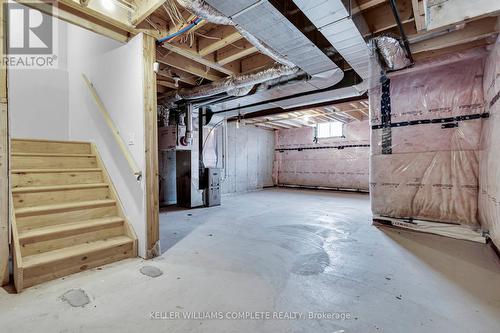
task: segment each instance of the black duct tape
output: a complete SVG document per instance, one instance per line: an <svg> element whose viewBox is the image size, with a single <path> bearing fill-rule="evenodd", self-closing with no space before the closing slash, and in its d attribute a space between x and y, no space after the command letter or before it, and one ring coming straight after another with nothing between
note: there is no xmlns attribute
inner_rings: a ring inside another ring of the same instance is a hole
<svg viewBox="0 0 500 333"><path fill-rule="evenodd" d="M357 144L353 145L349 145L329 146L307 147L287 148L279 148L274 150L280 152L291 151L297 151L310 150L331 149L340 149L351 148L366 147L370 147L370 145L368 144Z"/></svg>
<svg viewBox="0 0 500 333"><path fill-rule="evenodd" d="M392 127L400 127L417 125L434 124L439 123L443 124L450 123L457 123L462 121L473 120L483 118L489 118L489 113L481 113L479 114L475 114L459 116L442 118L428 119L407 121L394 123L389 124ZM372 130L383 129L385 124L381 124L379 125L372 125ZM443 128L451 128L449 127L442 127ZM457 126L450 126L453 127L457 127L458 123Z"/></svg>

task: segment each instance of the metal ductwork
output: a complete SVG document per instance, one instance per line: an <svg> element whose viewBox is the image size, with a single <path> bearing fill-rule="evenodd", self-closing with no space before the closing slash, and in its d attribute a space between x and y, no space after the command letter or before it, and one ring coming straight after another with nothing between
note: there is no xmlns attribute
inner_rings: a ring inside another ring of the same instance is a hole
<svg viewBox="0 0 500 333"><path fill-rule="evenodd" d="M275 100L266 101L261 99L257 100L253 103L249 103L244 106L237 104L240 100L238 99L234 101L219 103L214 106L212 103L211 107L214 113L223 113L228 117L240 115L279 107L285 110L310 105L313 100L316 103L325 103L343 99L362 96L366 91L364 86L355 85L345 87L341 87L327 91L322 91L317 93L313 93L305 95L300 94L297 96Z"/></svg>
<svg viewBox="0 0 500 333"><path fill-rule="evenodd" d="M222 93L227 93L234 96L239 96L248 94L254 85L258 84L284 76L287 76L296 74L301 70L298 68L279 64L257 73L244 74L233 76L204 85L198 86L194 88L185 88L172 92L171 96L166 96L167 103L169 103L184 99L189 100L208 97Z"/></svg>
<svg viewBox="0 0 500 333"><path fill-rule="evenodd" d="M361 16L356 17L356 23L351 15L351 7L355 1L335 0L292 0L297 6L317 28L334 47L337 51L349 64L363 80L369 78L370 73L369 66L370 50L358 28L367 26Z"/></svg>
<svg viewBox="0 0 500 333"><path fill-rule="evenodd" d="M335 76L329 76L335 81L332 85L341 80L343 75L342 72L334 62L321 50L313 43L278 10L268 0L205 0L204 2L213 7L216 11L229 18L239 27L242 28L254 37L307 73L312 76L323 73L333 71L338 71Z"/></svg>
<svg viewBox="0 0 500 333"><path fill-rule="evenodd" d="M344 73L327 55L314 44L277 9L266 0L236 0L232 1L206 0L176 0L195 14L205 18L211 22L222 24L229 24L234 23L238 29L242 29L247 33L242 35L251 42L258 41L285 59L290 61L303 71L286 72L282 71L282 76L268 77L268 80L251 82L257 87L254 94L245 96L244 92L251 92L250 84L236 89L227 85L228 80L222 80L206 86L211 92L202 96L198 91L190 90L189 95L177 94L182 98L188 97L193 99L217 94L223 91L231 96L243 96L230 101L211 104L215 112L223 108L241 107L270 99L294 95L332 87L343 79ZM212 90L214 86L218 88Z"/></svg>
<svg viewBox="0 0 500 333"><path fill-rule="evenodd" d="M248 88L240 90L228 89L225 93L234 96L241 96L247 91L253 91L253 94L235 98L222 98L211 102L211 107L214 112L244 113L279 107L284 109L309 104L313 100L317 102L327 102L349 97L359 96L365 93L366 85L360 84L359 77L364 80L369 77L369 66L370 50L350 15L351 9L340 0L292 0L350 65L359 76L349 75L349 79L345 78L342 70L321 50L313 43L275 7L267 0L176 0L197 15L207 18L212 22L222 24L234 24L271 49L303 70L293 75L285 75L256 85L254 89ZM364 22L355 22L362 26Z"/></svg>
<svg viewBox="0 0 500 333"><path fill-rule="evenodd" d="M394 38L386 36L375 37L374 40L375 44L385 64L387 70L397 70L405 68L411 65L411 60L407 56L405 51L398 40Z"/></svg>
<svg viewBox="0 0 500 333"><path fill-rule="evenodd" d="M202 0L176 0L179 4L193 13L198 16L201 17L211 23L223 25L230 25L235 26L239 33L260 51L261 53L266 55L277 62L287 66L294 67L294 63L288 60L281 54L280 54L254 36L239 25L238 25L230 18L223 15L216 9L207 4Z"/></svg>

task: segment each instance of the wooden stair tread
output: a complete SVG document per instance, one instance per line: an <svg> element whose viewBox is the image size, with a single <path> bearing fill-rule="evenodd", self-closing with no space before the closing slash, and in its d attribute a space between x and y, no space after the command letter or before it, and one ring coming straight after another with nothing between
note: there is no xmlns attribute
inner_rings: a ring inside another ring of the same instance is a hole
<svg viewBox="0 0 500 333"><path fill-rule="evenodd" d="M133 240L127 236L117 236L108 239L95 241L64 248L38 254L27 256L22 258L23 268L26 269L38 266L49 264L57 261L80 256L95 252L96 252L133 242Z"/></svg>
<svg viewBox="0 0 500 333"><path fill-rule="evenodd" d="M79 221L70 223L47 226L20 232L19 237L20 240L25 240L39 237L43 237L54 234L60 234L80 230L90 229L94 227L103 226L117 223L124 222L123 218L116 216L108 217Z"/></svg>
<svg viewBox="0 0 500 333"><path fill-rule="evenodd" d="M37 186L21 187L13 188L12 191L13 194L20 193L32 193L39 192L62 191L67 190L88 189L97 188L108 187L108 183L93 183L89 184L79 184L65 185L43 186Z"/></svg>
<svg viewBox="0 0 500 333"><path fill-rule="evenodd" d="M45 139L25 138L11 138L11 141L20 142L36 142L45 143L43 142L49 143L70 144L89 144L92 142L86 141L66 140L59 140Z"/></svg>
<svg viewBox="0 0 500 333"><path fill-rule="evenodd" d="M60 204L44 205L32 207L28 207L20 208L14 210L16 217L29 216L62 212L70 210L76 210L88 208L93 208L109 206L116 204L116 201L111 199L107 199L105 200L96 200L76 202L64 203Z"/></svg>
<svg viewBox="0 0 500 333"><path fill-rule="evenodd" d="M52 169L48 168L42 168L40 169L15 169L11 170L11 173L21 174L24 173L62 173L81 172L95 172L102 171L102 169L100 168L57 168Z"/></svg>
<svg viewBox="0 0 500 333"><path fill-rule="evenodd" d="M108 172L94 143L66 141L11 139L11 173L12 181L10 195L12 202L12 259L14 282L18 292L28 287L95 267L132 257L137 256L137 238L132 227L126 217Z"/></svg>
<svg viewBox="0 0 500 333"><path fill-rule="evenodd" d="M46 157L95 157L95 155L93 154L79 154L59 153L11 153L11 156L24 156L31 157L35 156Z"/></svg>

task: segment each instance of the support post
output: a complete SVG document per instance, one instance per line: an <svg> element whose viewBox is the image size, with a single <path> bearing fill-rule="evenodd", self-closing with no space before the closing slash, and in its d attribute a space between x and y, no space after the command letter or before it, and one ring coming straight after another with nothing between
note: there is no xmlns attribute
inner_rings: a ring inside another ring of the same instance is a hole
<svg viewBox="0 0 500 333"><path fill-rule="evenodd" d="M0 285L8 284L9 280L8 262L9 258L9 168L9 146L8 123L8 103L7 80L7 68L0 63ZM6 48L6 18L4 10L5 0L0 0L0 56L3 58Z"/></svg>
<svg viewBox="0 0 500 333"><path fill-rule="evenodd" d="M159 240L159 193L158 158L157 107L156 73L153 70L156 54L156 50L155 39L149 35L143 34L143 46L144 80L143 87L144 91L145 135L145 159L146 163L145 178L146 212L147 258L152 258L161 254Z"/></svg>

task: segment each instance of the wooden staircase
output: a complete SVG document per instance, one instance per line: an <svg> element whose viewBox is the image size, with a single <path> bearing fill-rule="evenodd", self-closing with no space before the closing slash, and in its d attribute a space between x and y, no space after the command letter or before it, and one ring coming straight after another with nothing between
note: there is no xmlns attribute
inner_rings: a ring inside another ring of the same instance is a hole
<svg viewBox="0 0 500 333"><path fill-rule="evenodd" d="M50 280L137 255L137 239L133 230L127 221L115 190L94 145L90 143L38 140L13 139L11 143L11 191L13 208L12 213L12 233L14 272L14 280L17 291Z"/></svg>

